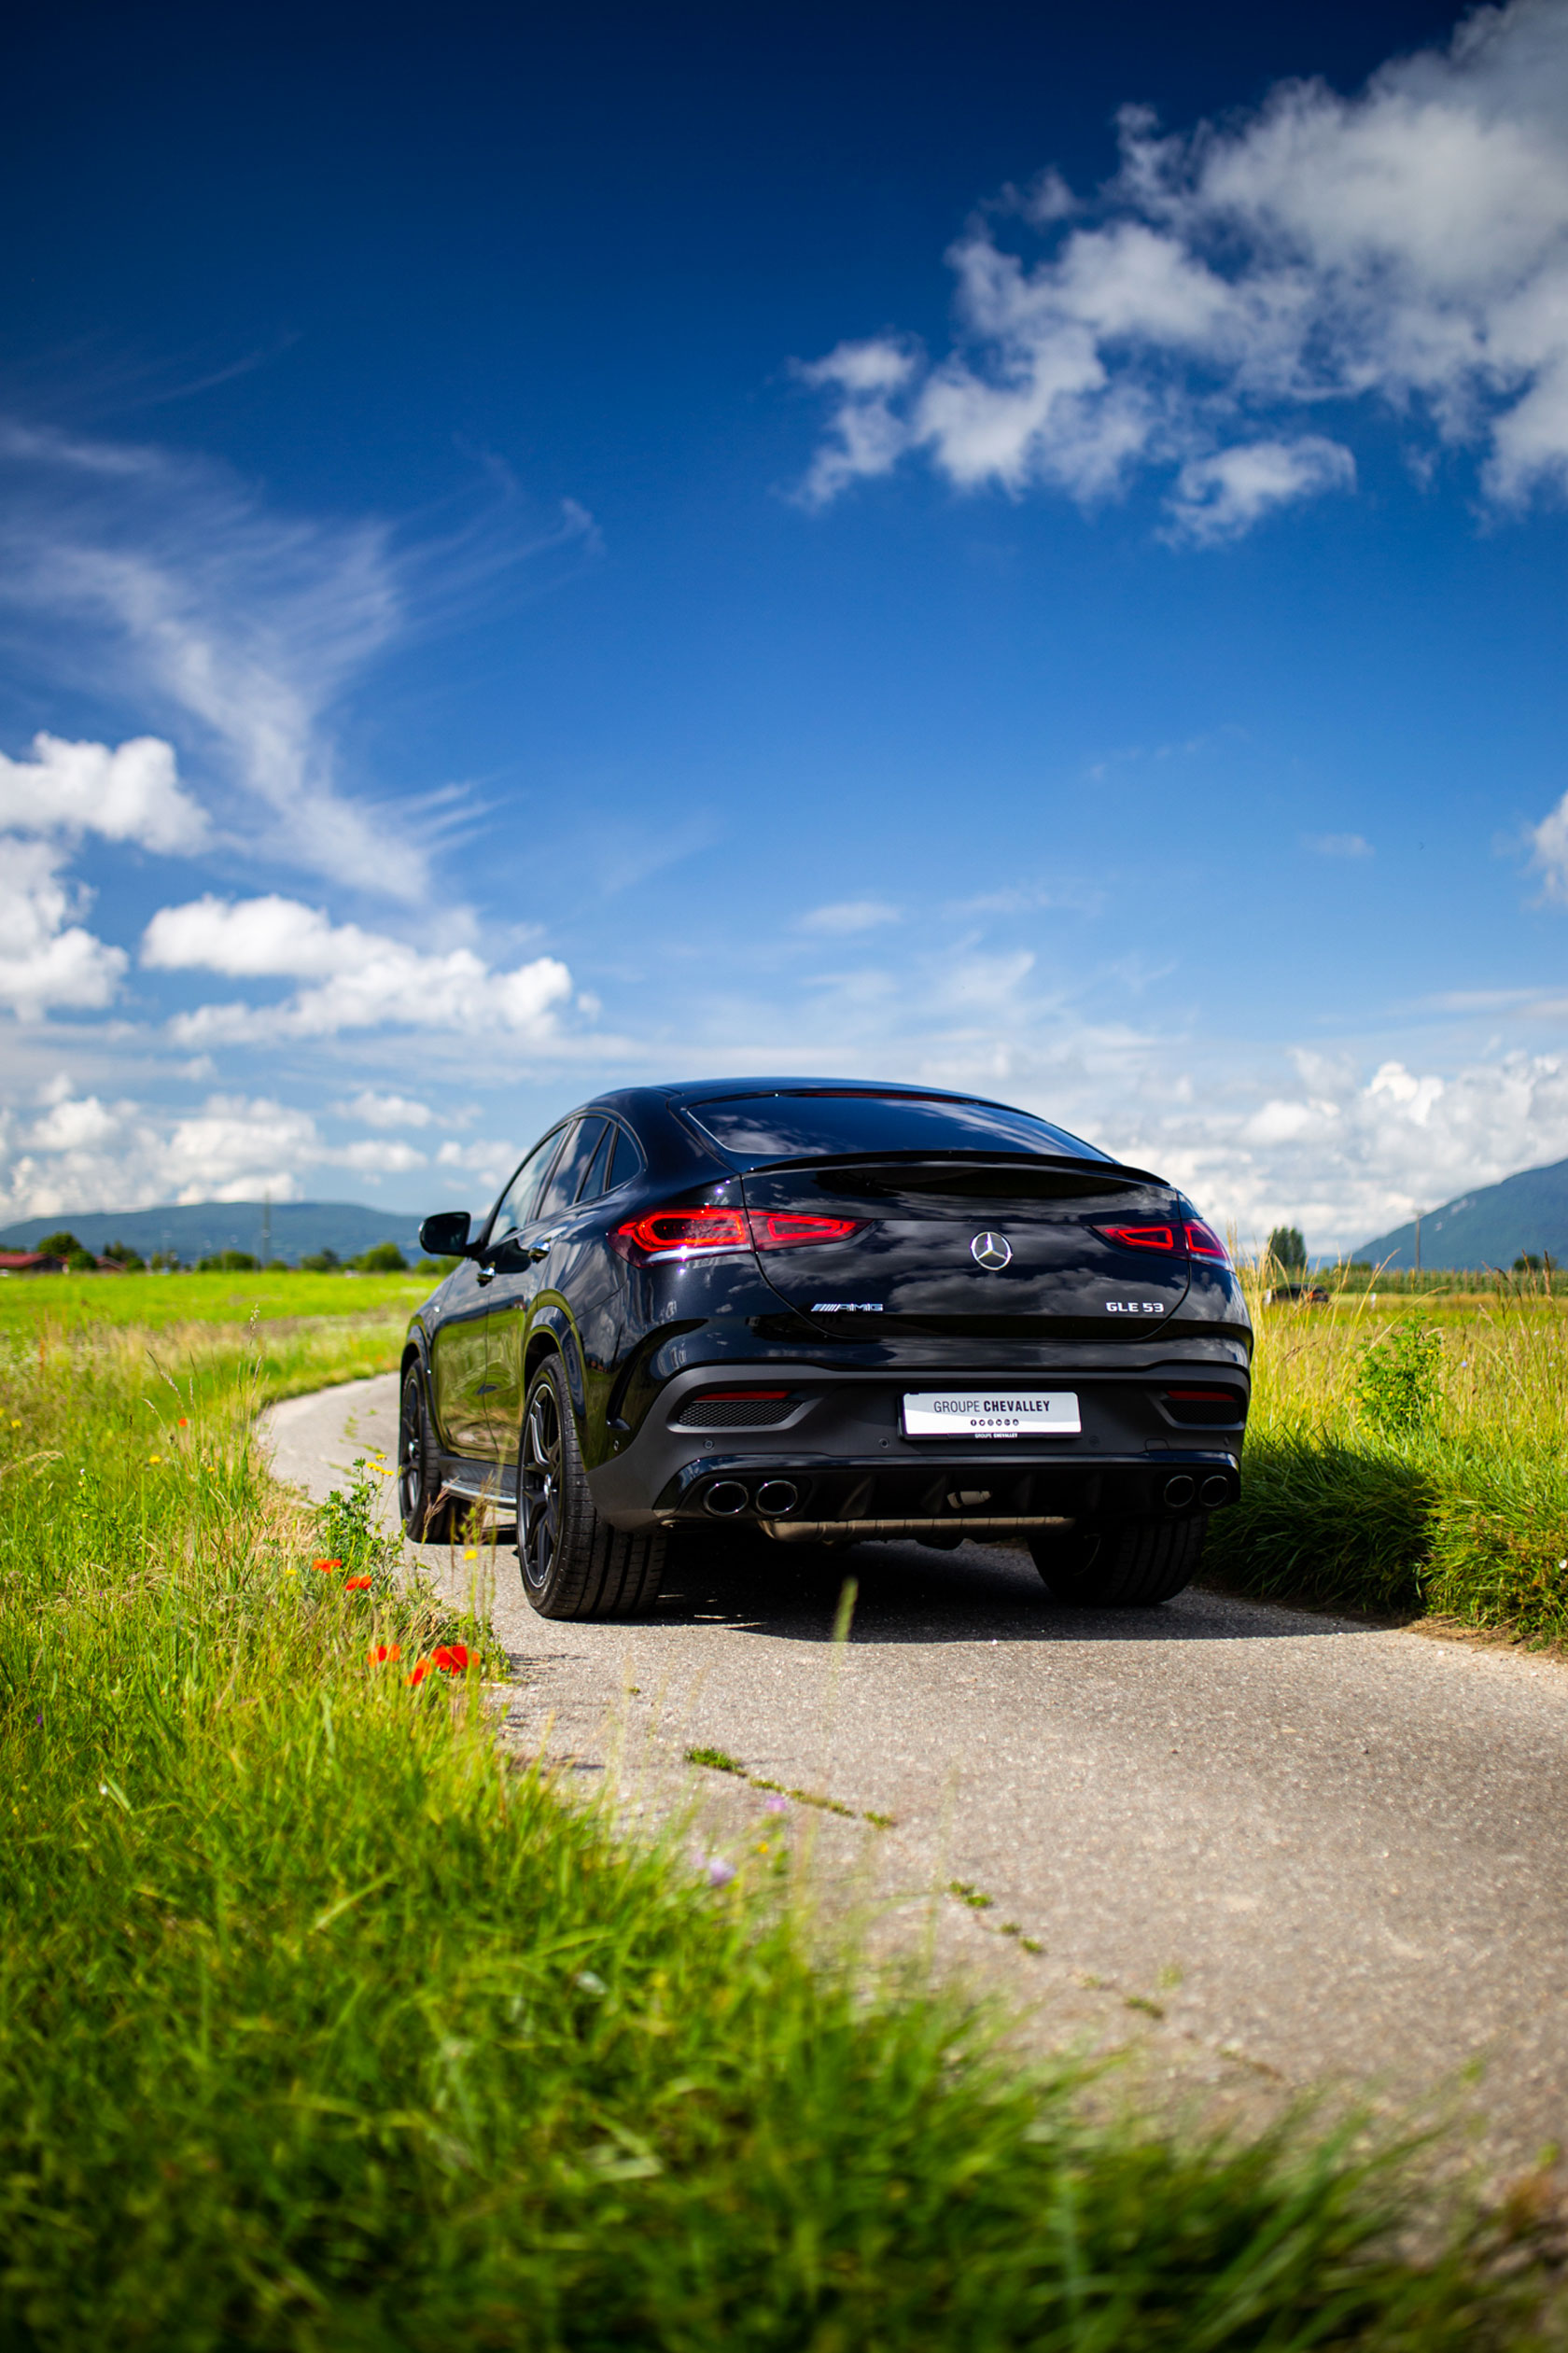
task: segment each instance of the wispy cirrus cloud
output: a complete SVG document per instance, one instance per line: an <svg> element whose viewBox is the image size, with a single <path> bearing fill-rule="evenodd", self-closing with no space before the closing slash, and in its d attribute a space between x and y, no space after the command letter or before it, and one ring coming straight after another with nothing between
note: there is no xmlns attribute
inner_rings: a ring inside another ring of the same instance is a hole
<svg viewBox="0 0 1568 2353"><path fill-rule="evenodd" d="M393 806L344 783L336 729L347 693L397 641L460 612L528 558L551 547L593 544L593 519L568 500L543 529L528 517L505 469L487 464L478 511L466 521L427 516L416 528L380 518L315 520L280 513L235 472L213 461L0 420L0 603L43 674L72 667L76 683L109 684L147 717L158 713L206 772L224 831L279 863L328 875L365 892L415 902L425 893L439 797Z"/></svg>
<svg viewBox="0 0 1568 2353"><path fill-rule="evenodd" d="M1478 454L1481 495L1500 510L1568 485L1568 0L1518 0L1466 16L1447 46L1389 62L1350 98L1315 80L1284 82L1240 119L1166 135L1145 107L1122 110L1120 170L1091 203L1080 203L1056 174L984 209L951 247L959 329L951 351L931 362L908 337L848 341L799 372L834 405L801 495L817 506L919 453L958 489L1057 490L1086 503L1116 493L1141 472L1166 478L1169 535L1204 544L1235 538L1279 509L1353 485L1354 459L1324 425L1372 405L1395 421L1419 461L1458 447ZM1038 259L1018 241L1043 239Z"/></svg>

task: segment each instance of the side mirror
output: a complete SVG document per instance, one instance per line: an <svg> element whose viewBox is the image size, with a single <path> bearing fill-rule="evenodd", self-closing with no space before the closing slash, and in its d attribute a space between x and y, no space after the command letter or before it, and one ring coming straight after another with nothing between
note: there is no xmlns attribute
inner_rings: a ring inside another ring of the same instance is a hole
<svg viewBox="0 0 1568 2353"><path fill-rule="evenodd" d="M467 1212L437 1212L425 1218L419 1227L420 1247L428 1256L466 1256L469 1246L470 1216Z"/></svg>

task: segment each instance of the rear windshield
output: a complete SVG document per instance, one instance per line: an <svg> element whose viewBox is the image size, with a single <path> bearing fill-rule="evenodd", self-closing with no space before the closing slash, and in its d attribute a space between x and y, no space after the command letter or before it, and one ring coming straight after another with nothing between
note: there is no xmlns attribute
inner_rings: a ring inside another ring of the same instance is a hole
<svg viewBox="0 0 1568 2353"><path fill-rule="evenodd" d="M1064 1130L1023 1112L985 1102L846 1090L842 1092L785 1092L715 1099L686 1106L687 1113L736 1166L749 1168L785 1159L859 1153L997 1153L1061 1155L1100 1161L1110 1157Z"/></svg>

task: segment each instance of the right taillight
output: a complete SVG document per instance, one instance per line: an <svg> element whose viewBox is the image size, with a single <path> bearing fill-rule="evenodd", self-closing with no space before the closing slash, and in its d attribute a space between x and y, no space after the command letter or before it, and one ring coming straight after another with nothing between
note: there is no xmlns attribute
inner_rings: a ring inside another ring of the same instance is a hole
<svg viewBox="0 0 1568 2353"><path fill-rule="evenodd" d="M1200 1219L1193 1218L1185 1221L1183 1228L1187 1250L1192 1256L1229 1266L1228 1254L1223 1241L1210 1226Z"/></svg>
<svg viewBox="0 0 1568 2353"><path fill-rule="evenodd" d="M1103 1226L1098 1229L1104 1238L1123 1247L1169 1254L1175 1253L1179 1247L1176 1229L1169 1225L1119 1225Z"/></svg>

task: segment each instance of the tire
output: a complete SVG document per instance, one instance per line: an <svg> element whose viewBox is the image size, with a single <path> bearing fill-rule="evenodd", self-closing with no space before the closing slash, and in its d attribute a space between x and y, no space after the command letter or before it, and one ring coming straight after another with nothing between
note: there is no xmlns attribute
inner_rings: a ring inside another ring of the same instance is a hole
<svg viewBox="0 0 1568 2353"><path fill-rule="evenodd" d="M406 1534L415 1543L450 1543L458 1535L461 1506L456 1499L441 1497L437 1459L422 1369L416 1363L410 1366L402 1386L398 1443L398 1495L400 1521Z"/></svg>
<svg viewBox="0 0 1568 2353"><path fill-rule="evenodd" d="M631 1534L616 1530L601 1518L594 1505L582 1460L562 1359L547 1356L529 1384L524 1408L518 1464L517 1548L525 1595L539 1615L554 1619L600 1619L636 1616L649 1611L657 1600L666 1554L664 1531Z"/></svg>
<svg viewBox="0 0 1568 2353"><path fill-rule="evenodd" d="M1199 1512L1179 1519L1129 1520L1060 1535L1043 1531L1030 1539L1029 1550L1042 1578L1056 1600L1082 1607L1136 1607L1158 1605L1171 1599L1190 1583L1199 1565L1209 1515Z"/></svg>

